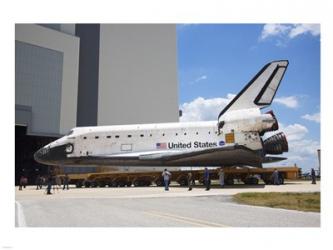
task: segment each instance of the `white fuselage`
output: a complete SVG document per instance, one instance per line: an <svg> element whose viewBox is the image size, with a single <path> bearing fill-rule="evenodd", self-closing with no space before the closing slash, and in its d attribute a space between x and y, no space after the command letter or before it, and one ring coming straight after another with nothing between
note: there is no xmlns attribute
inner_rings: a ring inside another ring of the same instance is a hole
<svg viewBox="0 0 333 250"><path fill-rule="evenodd" d="M276 121L271 114L261 114L259 110L243 110L243 116L239 111L227 113L223 122L223 126L219 126L217 121L197 122L186 122L151 124L123 125L73 128L69 134L47 145L36 154L36 159L45 164L58 165L79 165L132 166L213 166L249 165L256 166L261 164L263 148L260 132L270 128ZM237 157L240 152L226 149L232 147L242 151L243 157ZM218 153L221 148L226 148L225 153Z"/></svg>
<svg viewBox="0 0 333 250"><path fill-rule="evenodd" d="M175 123L153 124L135 125L113 126L85 127L74 128L73 133L58 140L50 144L51 147L67 143L72 143L75 145L72 153L68 154L68 157L77 157L93 155L110 155L126 153L147 152L156 152L156 150L182 150L210 148L220 146L227 144L225 137L226 133L222 130L219 135L217 128L217 124L214 120L209 122ZM261 149L261 142L258 133L254 132L240 132L234 131L234 140L229 144L238 144L243 145L251 149L256 150Z"/></svg>

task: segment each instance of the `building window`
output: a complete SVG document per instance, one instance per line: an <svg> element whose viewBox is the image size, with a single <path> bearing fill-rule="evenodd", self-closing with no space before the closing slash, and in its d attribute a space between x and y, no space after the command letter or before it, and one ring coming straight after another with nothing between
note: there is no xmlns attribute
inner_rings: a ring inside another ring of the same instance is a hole
<svg viewBox="0 0 333 250"><path fill-rule="evenodd" d="M128 135L128 138L131 138L132 136L133 135Z"/></svg>
<svg viewBox="0 0 333 250"><path fill-rule="evenodd" d="M143 133L142 135L141 133L140 137L144 137Z"/></svg>
<svg viewBox="0 0 333 250"><path fill-rule="evenodd" d="M210 132L209 130L208 134L212 133Z"/></svg>
<svg viewBox="0 0 333 250"><path fill-rule="evenodd" d="M163 133L162 136L165 136L165 133Z"/></svg>
<svg viewBox="0 0 333 250"><path fill-rule="evenodd" d="M196 132L196 135L198 135L198 132Z"/></svg>
<svg viewBox="0 0 333 250"><path fill-rule="evenodd" d="M178 133L174 134L177 136L178 136Z"/></svg>
<svg viewBox="0 0 333 250"><path fill-rule="evenodd" d="M115 138L119 138L119 135L116 135Z"/></svg>
<svg viewBox="0 0 333 250"><path fill-rule="evenodd" d="M187 135L187 133L184 133L184 135Z"/></svg>
<svg viewBox="0 0 333 250"><path fill-rule="evenodd" d="M111 138L111 136L107 136L107 138Z"/></svg>
<svg viewBox="0 0 333 250"><path fill-rule="evenodd" d="M150 137L152 137L152 134L150 134Z"/></svg>
<svg viewBox="0 0 333 250"><path fill-rule="evenodd" d="M95 139L99 139L99 136L95 136Z"/></svg>
<svg viewBox="0 0 333 250"><path fill-rule="evenodd" d="M87 137L83 137L83 139L87 139Z"/></svg>

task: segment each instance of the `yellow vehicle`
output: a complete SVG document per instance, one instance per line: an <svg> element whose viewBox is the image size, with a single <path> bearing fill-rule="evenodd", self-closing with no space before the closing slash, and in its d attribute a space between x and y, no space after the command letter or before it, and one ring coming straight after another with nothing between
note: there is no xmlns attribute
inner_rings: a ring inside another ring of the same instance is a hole
<svg viewBox="0 0 333 250"><path fill-rule="evenodd" d="M126 187L136 186L134 187L155 185L158 186L163 186L163 180L160 171L142 172L120 172L111 171L107 172L92 173L78 174L69 174L70 184L75 185L79 188L82 187ZM285 179L298 179L301 169L296 166L291 167L256 168L239 168L235 167L229 168L224 168L225 180L226 185L232 185L237 180L249 185L254 185L259 183L260 179L266 184L272 184L271 177L274 170L277 169L280 177L280 183L283 184ZM171 181L177 183L182 186L186 186L188 173L192 172L192 177L196 182L203 183L203 169L197 169L195 170L182 170L172 171ZM218 180L218 168L210 169L210 174L211 180ZM59 174L62 179L65 174Z"/></svg>

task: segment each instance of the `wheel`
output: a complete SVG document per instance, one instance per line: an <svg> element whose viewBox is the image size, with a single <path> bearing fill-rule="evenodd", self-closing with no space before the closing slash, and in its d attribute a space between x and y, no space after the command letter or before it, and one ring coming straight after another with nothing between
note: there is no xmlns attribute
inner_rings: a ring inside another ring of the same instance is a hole
<svg viewBox="0 0 333 250"><path fill-rule="evenodd" d="M181 181L180 179L178 183L181 185L179 186L187 186L188 184L187 180L185 179L181 179Z"/></svg>
<svg viewBox="0 0 333 250"><path fill-rule="evenodd" d="M127 182L126 185L127 187L131 187L132 186L132 182Z"/></svg>
<svg viewBox="0 0 333 250"><path fill-rule="evenodd" d="M103 181L99 181L98 184L99 187L105 187L106 185L107 184Z"/></svg>
<svg viewBox="0 0 333 250"><path fill-rule="evenodd" d="M245 184L250 185L257 185L259 182L257 178L253 177L248 177L250 178L246 178L244 181Z"/></svg>
<svg viewBox="0 0 333 250"><path fill-rule="evenodd" d="M140 186L140 182L137 180L136 179L133 183L134 186L136 187Z"/></svg>
<svg viewBox="0 0 333 250"><path fill-rule="evenodd" d="M226 179L225 183L228 185L233 185L234 183L234 179Z"/></svg>
<svg viewBox="0 0 333 250"><path fill-rule="evenodd" d="M91 184L89 181L85 181L84 184L85 187L88 188L92 185Z"/></svg>
<svg viewBox="0 0 333 250"><path fill-rule="evenodd" d="M146 181L144 182L144 186L150 187L149 186L151 185L151 181Z"/></svg>
<svg viewBox="0 0 333 250"><path fill-rule="evenodd" d="M82 183L80 181L75 184L76 186L76 188L81 188L82 187Z"/></svg>
<svg viewBox="0 0 333 250"><path fill-rule="evenodd" d="M159 186L163 186L164 184L162 180L160 179L159 179L155 181L156 185Z"/></svg>

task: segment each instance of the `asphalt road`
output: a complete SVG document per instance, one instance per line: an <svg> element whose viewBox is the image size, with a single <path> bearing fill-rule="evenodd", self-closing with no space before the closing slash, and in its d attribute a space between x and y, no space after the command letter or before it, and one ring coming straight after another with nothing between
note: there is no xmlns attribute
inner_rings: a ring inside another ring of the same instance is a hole
<svg viewBox="0 0 333 250"><path fill-rule="evenodd" d="M60 191L50 196L44 195L42 191L37 191L33 189L17 192L16 199L16 226L41 227L320 227L320 213L294 211L290 210L242 205L233 202L229 193L234 189L214 189L209 192L199 189L189 192L183 188L173 188L168 192L164 192L161 188L152 187L148 188L100 189L74 189L67 191ZM319 185L313 186L304 185L305 190L314 189L319 189ZM264 191L265 187L259 190ZM282 188L286 189L287 185Z"/></svg>

